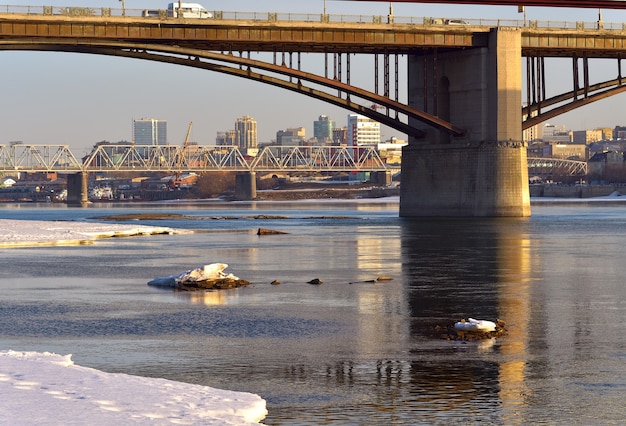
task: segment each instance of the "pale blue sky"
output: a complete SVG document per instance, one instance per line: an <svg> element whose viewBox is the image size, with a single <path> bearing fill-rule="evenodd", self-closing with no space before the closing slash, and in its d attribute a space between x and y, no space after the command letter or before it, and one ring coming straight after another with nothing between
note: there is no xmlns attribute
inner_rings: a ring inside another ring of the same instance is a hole
<svg viewBox="0 0 626 426"><path fill-rule="evenodd" d="M114 142L131 139L132 118L150 117L168 120L168 143L179 144L184 140L189 122L194 122L191 140L203 144L214 144L216 133L233 128L236 118L248 114L258 121L259 142L271 141L279 129L304 126L308 137L313 136L313 122L321 114L329 115L340 127L346 124L347 111L298 94L235 77L184 67L130 59L81 54L0 51L0 67L2 79L2 113L0 117L0 144L16 141L32 144L68 144L77 155L88 152L94 143L104 140ZM514 6L472 6L393 3L395 16L524 19ZM572 130L626 124L625 95L620 95L551 120L555 124L562 124ZM322 13L324 0L221 0L217 1L199 0L209 10L234 11ZM527 19L595 22L599 13L597 9L527 8ZM326 1L327 13L335 14L388 15L389 2ZM82 1L56 0L45 4L57 6L122 7L119 0ZM126 9L165 8L168 1L125 0ZM626 22L626 11L603 10L604 22ZM552 72L550 79L567 81L566 89L571 87L571 65L569 61L564 64L562 76ZM615 62L606 62L605 70L612 78L617 75ZM389 128L383 128L383 138L405 136ZM40 5L32 1L11 0L10 5ZM358 71L352 69L352 83L359 80ZM372 78L373 71L367 68L363 79Z"/></svg>

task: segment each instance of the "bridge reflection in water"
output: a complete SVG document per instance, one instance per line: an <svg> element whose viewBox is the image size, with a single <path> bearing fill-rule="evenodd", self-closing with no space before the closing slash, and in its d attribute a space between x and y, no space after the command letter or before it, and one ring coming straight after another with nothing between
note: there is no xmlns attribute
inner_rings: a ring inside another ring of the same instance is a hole
<svg viewBox="0 0 626 426"><path fill-rule="evenodd" d="M253 172L294 171L389 171L375 147L315 146L274 146L261 148L256 156L245 155L237 146L203 146L199 145L177 146L165 145L105 144L97 145L90 153L79 160L71 151L67 145L34 145L13 144L0 146L0 171L85 173L101 171L144 171L148 172L161 171L169 172L174 171L202 172L215 171Z"/></svg>

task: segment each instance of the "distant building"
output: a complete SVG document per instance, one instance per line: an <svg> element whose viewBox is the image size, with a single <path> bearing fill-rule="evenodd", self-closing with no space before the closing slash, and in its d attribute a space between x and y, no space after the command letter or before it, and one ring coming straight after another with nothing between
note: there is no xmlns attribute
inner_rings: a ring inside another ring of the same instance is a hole
<svg viewBox="0 0 626 426"><path fill-rule="evenodd" d="M602 134L602 138L599 140L609 140L613 139L613 129L605 127L601 128L599 128L595 130L600 130Z"/></svg>
<svg viewBox="0 0 626 426"><path fill-rule="evenodd" d="M355 114L350 114L348 117L348 121L347 130L348 134L347 141L349 146L377 146L380 142L380 123L367 117Z"/></svg>
<svg viewBox="0 0 626 426"><path fill-rule="evenodd" d="M10 177L4 177L0 179L0 187L10 187L16 184L16 180Z"/></svg>
<svg viewBox="0 0 626 426"><path fill-rule="evenodd" d="M547 142L568 143L572 143L571 133L565 130L564 126L558 126L550 124L543 125L542 133L542 137L543 141Z"/></svg>
<svg viewBox="0 0 626 426"><path fill-rule="evenodd" d="M542 138L542 126L539 125L535 125L523 130L523 142L531 143ZM530 115L533 117L537 116L537 112L536 110ZM523 118L525 120L529 118L526 114Z"/></svg>
<svg viewBox="0 0 626 426"><path fill-rule="evenodd" d="M583 144L588 145L592 143L600 141L604 139L603 134L603 129L593 129L595 130L590 130L572 131L572 139L573 143L578 144Z"/></svg>
<svg viewBox="0 0 626 426"><path fill-rule="evenodd" d="M551 150L549 157L561 159L566 159L584 161L588 160L588 148L585 144L581 144L561 143L551 142L553 143L546 143L550 146Z"/></svg>
<svg viewBox="0 0 626 426"><path fill-rule="evenodd" d="M534 142L530 142L527 149L527 157L540 157L545 158L550 157L552 152L550 142L536 141Z"/></svg>
<svg viewBox="0 0 626 426"><path fill-rule="evenodd" d="M341 128L334 128L332 134L332 141L333 145L347 145L348 136L347 135L347 127L343 127Z"/></svg>
<svg viewBox="0 0 626 426"><path fill-rule="evenodd" d="M596 153L588 162L588 173L589 181L593 183L597 183L618 182L623 180L626 170L623 153L619 152L609 151L608 152Z"/></svg>
<svg viewBox="0 0 626 426"><path fill-rule="evenodd" d="M402 155L402 147L408 145L408 141L399 139L392 137L388 141L382 142L378 144L378 151L381 158L388 164L400 164Z"/></svg>
<svg viewBox="0 0 626 426"><path fill-rule="evenodd" d="M626 139L626 127L622 126L617 126L613 129L613 133L612 135L613 139Z"/></svg>
<svg viewBox="0 0 626 426"><path fill-rule="evenodd" d="M257 122L251 117L246 115L236 120L235 125L235 145L244 150L256 150L258 146L257 129Z"/></svg>
<svg viewBox="0 0 626 426"><path fill-rule="evenodd" d="M289 128L285 130L279 130L276 135L276 145L283 146L300 146L304 143L306 136L306 131L304 127L299 127L295 128Z"/></svg>
<svg viewBox="0 0 626 426"><path fill-rule="evenodd" d="M235 130L231 130L223 132L218 132L216 138L216 145L221 146L235 146L236 144L236 134Z"/></svg>
<svg viewBox="0 0 626 426"><path fill-rule="evenodd" d="M335 127L335 122L331 120L328 116L324 115L320 115L317 121L314 121L313 125L314 129L314 138L318 139L318 141L326 141L324 140L333 141L333 130Z"/></svg>
<svg viewBox="0 0 626 426"><path fill-rule="evenodd" d="M167 145L167 122L163 120L159 120L151 118L143 118L141 119L133 120L133 140L136 145Z"/></svg>

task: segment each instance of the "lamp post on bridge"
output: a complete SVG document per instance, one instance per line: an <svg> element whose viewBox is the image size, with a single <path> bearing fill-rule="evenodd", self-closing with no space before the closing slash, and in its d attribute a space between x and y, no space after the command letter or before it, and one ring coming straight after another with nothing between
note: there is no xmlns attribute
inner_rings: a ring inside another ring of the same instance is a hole
<svg viewBox="0 0 626 426"><path fill-rule="evenodd" d="M125 0L119 0L122 4L122 16L126 16L125 11Z"/></svg>
<svg viewBox="0 0 626 426"><path fill-rule="evenodd" d="M323 9L322 22L327 23L329 22L329 19L327 13L326 4L326 0L324 0L323 7Z"/></svg>

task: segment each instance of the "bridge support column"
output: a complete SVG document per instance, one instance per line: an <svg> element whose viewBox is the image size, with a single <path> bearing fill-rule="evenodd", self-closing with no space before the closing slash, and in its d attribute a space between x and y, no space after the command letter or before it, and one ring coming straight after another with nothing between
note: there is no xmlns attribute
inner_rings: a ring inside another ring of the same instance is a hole
<svg viewBox="0 0 626 426"><path fill-rule="evenodd" d="M400 215L406 217L433 216L503 216L524 217L530 215L530 203L526 151L522 138L521 91L521 32L516 29L501 28L490 31L488 47L438 54L409 57L409 104L447 120L467 131L463 137L456 138L418 122L410 122L412 126L423 129L426 135L424 139L410 138L408 146L403 148Z"/></svg>
<svg viewBox="0 0 626 426"><path fill-rule="evenodd" d="M235 188L235 199L242 201L247 201L255 199L257 195L256 192L256 172L248 172L246 173L239 173L236 175Z"/></svg>
<svg viewBox="0 0 626 426"><path fill-rule="evenodd" d="M81 173L72 174L67 176L67 204L70 206L84 206L89 204L88 193L88 172L79 172Z"/></svg>
<svg viewBox="0 0 626 426"><path fill-rule="evenodd" d="M371 172L370 177L370 181L374 184L389 186L392 182L392 177L390 172L384 171L380 171L376 172Z"/></svg>

